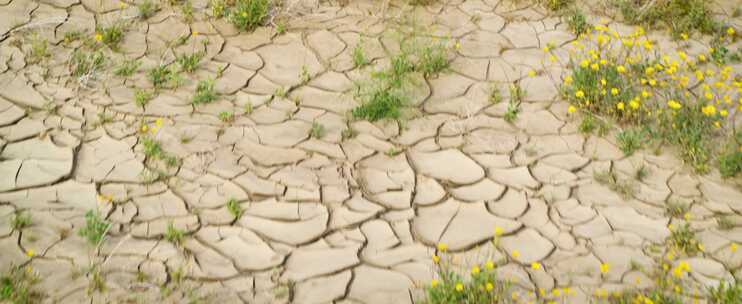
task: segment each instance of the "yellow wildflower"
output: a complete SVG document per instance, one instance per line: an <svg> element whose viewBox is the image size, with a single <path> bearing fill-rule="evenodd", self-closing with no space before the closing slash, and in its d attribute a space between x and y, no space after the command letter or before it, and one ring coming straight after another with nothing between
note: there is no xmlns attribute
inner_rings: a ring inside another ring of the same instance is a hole
<svg viewBox="0 0 742 304"><path fill-rule="evenodd" d="M146 124L144 124L140 127L142 128L140 129L142 133L143 133L147 132L149 128L148 127Z"/></svg>
<svg viewBox="0 0 742 304"><path fill-rule="evenodd" d="M459 283L458 282L455 286L455 290L459 292L463 291L464 288L463 284Z"/></svg>
<svg viewBox="0 0 742 304"><path fill-rule="evenodd" d="M590 65L590 61L586 59L584 60L582 60L580 64L581 67L586 68Z"/></svg>
<svg viewBox="0 0 742 304"><path fill-rule="evenodd" d="M493 283L487 282L485 286L485 289L488 291L492 291L494 289L494 285L492 284Z"/></svg>
<svg viewBox="0 0 742 304"><path fill-rule="evenodd" d="M728 111L725 109L723 109L719 111L720 116L725 117L728 115Z"/></svg>
<svg viewBox="0 0 742 304"><path fill-rule="evenodd" d="M534 270L538 270L542 267L540 263L536 262L535 262L531 264L531 268Z"/></svg>
<svg viewBox="0 0 742 304"><path fill-rule="evenodd" d="M736 252L738 245L735 243L731 243L730 246L730 251L732 252Z"/></svg>
<svg viewBox="0 0 742 304"><path fill-rule="evenodd" d="M690 213L686 212L683 216L686 221L688 221L692 218L691 217Z"/></svg>
<svg viewBox="0 0 742 304"><path fill-rule="evenodd" d="M629 103L630 108L634 109L635 110L639 108L640 106L639 102L636 100L631 100Z"/></svg>
<svg viewBox="0 0 742 304"><path fill-rule="evenodd" d="M578 90L577 92L576 90L575 96L578 98L583 98L585 95L583 91L582 90Z"/></svg>
<svg viewBox="0 0 742 304"><path fill-rule="evenodd" d="M443 243L438 243L437 245L437 249L442 252L445 252L448 248L447 244Z"/></svg>
<svg viewBox="0 0 742 304"><path fill-rule="evenodd" d="M681 37L683 40L687 40L689 37L687 33L681 33Z"/></svg>
<svg viewBox="0 0 742 304"><path fill-rule="evenodd" d="M520 255L519 251L517 250L513 250L511 253L511 255L512 257L517 259Z"/></svg>
<svg viewBox="0 0 742 304"><path fill-rule="evenodd" d="M602 263L600 266L600 272L604 274L608 272L610 268L610 265L606 263Z"/></svg>
<svg viewBox="0 0 742 304"><path fill-rule="evenodd" d="M595 71L599 70L599 65L596 63L594 63L590 65L590 68L593 70L597 70Z"/></svg>
<svg viewBox="0 0 742 304"><path fill-rule="evenodd" d="M94 38L97 42L101 42L103 39L103 38L102 34L98 33L96 33L94 37Z"/></svg>
<svg viewBox="0 0 742 304"><path fill-rule="evenodd" d="M499 236L503 234L503 228L498 226L497 228L496 226L494 231L496 236Z"/></svg>
<svg viewBox="0 0 742 304"><path fill-rule="evenodd" d="M434 279L432 280L431 281L431 287L435 288L438 284L438 280Z"/></svg>
<svg viewBox="0 0 742 304"><path fill-rule="evenodd" d="M623 111L625 109L625 105L624 102L619 102L616 106L617 109Z"/></svg>
<svg viewBox="0 0 742 304"><path fill-rule="evenodd" d="M667 104L671 109L676 110L680 109L683 106L680 103L674 100L668 100Z"/></svg>
<svg viewBox="0 0 742 304"><path fill-rule="evenodd" d="M698 60L702 62L705 62L706 60L706 59L705 55L701 54L699 55L698 56Z"/></svg>
<svg viewBox="0 0 742 304"><path fill-rule="evenodd" d="M440 257L436 255L434 255L432 256L432 260L435 264L439 263L440 259Z"/></svg>
<svg viewBox="0 0 742 304"><path fill-rule="evenodd" d="M624 73L626 69L625 68L623 65L620 65L616 68L618 73Z"/></svg>
<svg viewBox="0 0 742 304"><path fill-rule="evenodd" d="M536 72L534 70L530 70L529 72L528 70L528 76L530 77L534 77L536 76Z"/></svg>
<svg viewBox="0 0 742 304"><path fill-rule="evenodd" d="M195 37L199 35L200 33L197 31L193 31L192 34L193 37Z"/></svg>
<svg viewBox="0 0 742 304"><path fill-rule="evenodd" d="M485 262L485 268L489 270L495 269L494 268L495 265L494 265L493 261L489 260Z"/></svg>
<svg viewBox="0 0 742 304"><path fill-rule="evenodd" d="M702 107L702 113L706 115L707 116L711 116L716 114L716 108L714 105L710 104L709 105Z"/></svg>
<svg viewBox="0 0 742 304"><path fill-rule="evenodd" d="M480 272L480 268L477 266L473 266L475 267L472 267L471 271L472 275L476 275L475 276L479 274Z"/></svg>
<svg viewBox="0 0 742 304"><path fill-rule="evenodd" d="M611 90L611 94L614 96L619 94L619 89L615 88L612 88Z"/></svg>
<svg viewBox="0 0 742 304"><path fill-rule="evenodd" d="M568 113L571 114L575 113L577 110L575 106L571 105L570 105L567 110Z"/></svg>
<svg viewBox="0 0 742 304"><path fill-rule="evenodd" d="M726 30L727 35L732 36L736 35L735 34L735 32L734 28L730 27Z"/></svg>
<svg viewBox="0 0 742 304"><path fill-rule="evenodd" d="M33 257L34 255L34 251L31 249L29 249L26 251L26 255L29 257Z"/></svg>

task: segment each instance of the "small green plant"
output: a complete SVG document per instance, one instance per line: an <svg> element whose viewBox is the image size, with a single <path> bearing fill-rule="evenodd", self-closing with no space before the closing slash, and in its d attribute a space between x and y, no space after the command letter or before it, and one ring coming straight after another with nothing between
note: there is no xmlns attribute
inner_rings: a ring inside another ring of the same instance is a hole
<svg viewBox="0 0 742 304"><path fill-rule="evenodd" d="M447 57L447 51L445 46L440 43L423 46L418 55L419 59L416 70L421 71L425 77L435 75L443 71L450 66Z"/></svg>
<svg viewBox="0 0 742 304"><path fill-rule="evenodd" d="M573 33L578 36L586 33L590 31L591 25L587 22L587 18L585 16L579 8L575 8L569 13L567 21L568 26Z"/></svg>
<svg viewBox="0 0 742 304"><path fill-rule="evenodd" d="M690 208L691 207L687 204L671 201L669 201L666 205L665 210L667 214L673 217L678 218L683 218Z"/></svg>
<svg viewBox="0 0 742 304"><path fill-rule="evenodd" d="M308 83L311 79L311 77L308 69L306 65L302 65L300 74L300 78L303 85L304 84Z"/></svg>
<svg viewBox="0 0 742 304"><path fill-rule="evenodd" d="M121 23L116 23L106 27L96 27L96 39L99 40L111 49L113 50L117 50L120 43L123 39L124 31L124 25Z"/></svg>
<svg viewBox="0 0 742 304"><path fill-rule="evenodd" d="M273 96L281 98L285 98L287 96L287 92L285 88L281 87L279 87L275 89L273 93Z"/></svg>
<svg viewBox="0 0 742 304"><path fill-rule="evenodd" d="M270 0L236 0L233 7L228 11L229 15L228 20L237 28L244 31L251 31L262 24L264 20L268 15L270 8Z"/></svg>
<svg viewBox="0 0 742 304"><path fill-rule="evenodd" d="M691 256L695 255L696 253L700 251L700 244L696 238L695 233L690 227L689 223L686 223L671 230L671 234L669 238L669 243L668 245L677 250Z"/></svg>
<svg viewBox="0 0 742 304"><path fill-rule="evenodd" d="M165 240L166 240L172 243L177 246L181 245L184 239L185 235L184 231L177 229L172 222L170 222L167 227L166 231L164 235Z"/></svg>
<svg viewBox="0 0 742 304"><path fill-rule="evenodd" d="M629 181L623 181L618 178L614 172L608 171L602 172L594 172L594 179L599 183L606 186L613 191L619 194L625 199L629 199L633 196L635 189L634 184Z"/></svg>
<svg viewBox="0 0 742 304"><path fill-rule="evenodd" d="M21 230L31 225L31 215L27 213L19 212L18 211L13 217L10 224L11 224L11 228L15 230Z"/></svg>
<svg viewBox="0 0 742 304"><path fill-rule="evenodd" d="M87 275L89 279L89 283L87 289L88 296L89 295L95 292L101 292L99 293L105 292L107 288L105 279L101 271L100 265L96 264L91 267L87 272Z"/></svg>
<svg viewBox="0 0 742 304"><path fill-rule="evenodd" d="M719 170L722 177L728 178L737 176L742 170L742 148L739 148L735 151L729 151L718 156Z"/></svg>
<svg viewBox="0 0 742 304"><path fill-rule="evenodd" d="M69 63L71 68L72 75L76 77L80 77L88 75L92 75L102 67L104 63L104 56L102 52L98 51L88 53L78 50L73 53Z"/></svg>
<svg viewBox="0 0 742 304"><path fill-rule="evenodd" d="M583 116L581 121L579 125L578 126L578 131L584 134L592 134L596 128L596 119L593 115L589 114Z"/></svg>
<svg viewBox="0 0 742 304"><path fill-rule="evenodd" d="M138 9L139 17L144 20L145 20L151 17L156 13L159 8L156 3L151 0L144 0L138 4Z"/></svg>
<svg viewBox="0 0 742 304"><path fill-rule="evenodd" d="M111 224L104 219L97 211L89 210L85 215L85 226L80 228L78 232L79 235L87 240L90 245L94 246L98 246L103 240L108 231L111 226Z"/></svg>
<svg viewBox="0 0 742 304"><path fill-rule="evenodd" d="M513 122L517 117L520 111L520 106L525 96L525 92L518 83L513 83L509 88L510 97L509 101L508 106L505 113L503 118L508 122Z"/></svg>
<svg viewBox="0 0 742 304"><path fill-rule="evenodd" d="M324 136L326 132L325 128L322 124L315 122L313 122L310 131L310 135L311 137L316 139L320 139Z"/></svg>
<svg viewBox="0 0 742 304"><path fill-rule="evenodd" d="M155 89L159 89L164 87L168 80L171 70L165 65L160 65L151 69L147 72L148 78L155 88Z"/></svg>
<svg viewBox="0 0 742 304"><path fill-rule="evenodd" d="M73 30L74 31L69 31L64 33L63 41L65 44L69 44L82 38L83 33L81 31Z"/></svg>
<svg viewBox="0 0 742 304"><path fill-rule="evenodd" d="M401 154L405 150L394 147L390 147L387 151L384 152L386 156L391 157Z"/></svg>
<svg viewBox="0 0 742 304"><path fill-rule="evenodd" d="M489 94L488 97L489 102L493 104L496 104L502 101L502 98L500 90L495 83L490 88Z"/></svg>
<svg viewBox="0 0 742 304"><path fill-rule="evenodd" d="M193 7L192 2L189 0L184 2L181 6L181 12L186 23L192 23L194 18L193 13Z"/></svg>
<svg viewBox="0 0 742 304"><path fill-rule="evenodd" d="M646 165L642 164L635 172L634 176L638 181L642 181L650 174L649 169Z"/></svg>
<svg viewBox="0 0 742 304"><path fill-rule="evenodd" d="M143 151L146 157L149 158L159 158L163 153L162 147L158 141L149 137L143 137L142 140Z"/></svg>
<svg viewBox="0 0 742 304"><path fill-rule="evenodd" d="M218 112L218 116L221 121L226 123L231 122L234 120L234 113L232 112L227 111L223 111L219 113Z"/></svg>
<svg viewBox="0 0 742 304"><path fill-rule="evenodd" d="M715 287L713 287L708 290L709 294L709 299L711 304L727 304L742 303L742 284L738 281L733 282L721 282Z"/></svg>
<svg viewBox="0 0 742 304"><path fill-rule="evenodd" d="M196 52L191 54L181 54L176 57L176 62L180 67L183 72L191 73L195 71L204 55L204 52Z"/></svg>
<svg viewBox="0 0 742 304"><path fill-rule="evenodd" d="M31 47L29 57L29 63L38 63L52 56L50 52L48 48L49 48L47 39L41 38L35 33L31 39Z"/></svg>
<svg viewBox="0 0 742 304"><path fill-rule="evenodd" d="M354 65L357 68L365 66L369 64L369 60L366 57L365 52L363 48L362 43L358 43L354 48L352 54Z"/></svg>
<svg viewBox="0 0 742 304"><path fill-rule="evenodd" d="M201 104L205 104L210 103L217 99L218 95L215 90L215 85L214 80L209 79L207 80L202 80L197 84L196 91L192 99L192 103L196 105Z"/></svg>
<svg viewBox="0 0 742 304"><path fill-rule="evenodd" d="M252 114L253 110L254 110L252 102L249 102L249 101L245 104L244 109L245 115L249 115Z"/></svg>
<svg viewBox="0 0 742 304"><path fill-rule="evenodd" d="M141 64L142 63L138 60L135 59L131 60L125 60L120 63L113 71L114 75L122 77L128 77L134 74Z"/></svg>
<svg viewBox="0 0 742 304"><path fill-rule="evenodd" d="M560 11L568 7L575 2L573 1L575 0L541 0L542 4L548 9L552 11Z"/></svg>
<svg viewBox="0 0 742 304"><path fill-rule="evenodd" d="M38 277L33 272L30 268L18 266L11 266L7 273L0 275L0 302L16 304L39 303L42 299L42 294L34 290L33 287L38 281Z"/></svg>
<svg viewBox="0 0 742 304"><path fill-rule="evenodd" d="M384 119L391 119L396 120L401 117L401 109L406 103L406 97L400 93L387 90L378 90L373 93L368 102L352 110L352 116L355 118L360 118L368 120L372 122Z"/></svg>
<svg viewBox="0 0 742 304"><path fill-rule="evenodd" d="M616 139L620 150L627 156L632 154L643 146L644 138L644 134L641 130L635 129L628 129L620 132L616 135Z"/></svg>
<svg viewBox="0 0 742 304"><path fill-rule="evenodd" d="M226 205L227 209L232 216L236 219L239 219L241 216L243 211L241 206L237 201L236 199L232 198L230 198L227 203Z"/></svg>
<svg viewBox="0 0 742 304"><path fill-rule="evenodd" d="M146 106L149 102L154 96L154 93L150 91L143 89L136 89L134 95L135 102L137 106L142 107Z"/></svg>

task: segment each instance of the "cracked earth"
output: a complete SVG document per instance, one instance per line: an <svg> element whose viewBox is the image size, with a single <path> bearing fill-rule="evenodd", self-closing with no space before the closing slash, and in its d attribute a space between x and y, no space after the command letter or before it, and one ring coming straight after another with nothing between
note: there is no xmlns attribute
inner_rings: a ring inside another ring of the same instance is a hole
<svg viewBox="0 0 742 304"><path fill-rule="evenodd" d="M664 210L670 200L689 203L690 223L705 251L689 259L692 280L707 286L742 277L742 251L730 251L730 245L742 241L742 190L714 173L699 177L668 150L658 156L646 150L625 158L612 138L580 135L575 118L567 115L567 104L558 97L559 80L566 70L546 60L541 48L554 43L556 54L567 59L566 45L575 39L563 20L535 6L490 0L451 1L416 10L392 5L383 14L379 2L353 1L347 6L301 3L281 36L271 26L240 34L229 23L205 17L207 1L194 1L195 21L188 25L175 9L165 5L157 14L128 28L119 52L105 51L110 60L140 58L143 67L127 79L103 70L85 84L69 74L68 61L77 44L63 44L64 33L73 29L92 36L97 25L136 14L135 4L123 7L116 1L78 0L0 0L0 272L16 265L27 266L40 276L38 286L48 302L182 302L195 292L214 303L412 303L420 300L434 274L431 259L438 243L445 243L455 263L464 269L488 259L499 261L498 273L523 292L571 287L576 293L569 303L588 303L595 289L617 290L654 282L633 264L654 268L674 220ZM420 26L461 45L451 56L451 70L418 83L415 100L421 114L403 123L348 120L348 111L359 104L352 96L353 82L363 80L369 70L353 68L352 51L361 42L369 59L380 64L395 50L395 38L386 30L399 15L414 14ZM174 53L205 51L203 61L178 90L164 90L144 107L134 103L134 89L152 87L144 73L150 67L174 61ZM152 123L160 117L163 121L155 136L164 150L181 161L155 182L147 181L140 122ZM490 104L487 93L493 82L505 85L517 79L528 93L519 116L510 124L503 119L506 103ZM113 224L104 243L95 251L78 233L87 210L98 210ZM594 173L609 171L624 179L643 166L648 172L628 199L594 180ZM36 33L50 42L51 56L47 63L29 64L27 47L10 42L25 31ZM219 99L207 105L190 104L198 79L214 78ZM91 279L83 269L98 263L106 291L87 292ZM162 239L169 224L187 233L180 247ZM160 287L176 280L174 273L182 273L182 287L190 290L163 296ZM22 211L30 215L31 225L14 230L12 217ZM673 49L676 45L663 33L652 33L660 48ZM226 207L230 198L237 201L244 213L237 219ZM725 215L736 227L722 232L715 219ZM325 127L322 139L309 136L314 122ZM186 35L195 40L173 48L170 42ZM230 123L218 119L223 110L235 113ZM630 32L631 27L607 20L609 26ZM341 135L349 127L358 133L351 139ZM498 244L492 244L496 226L502 231ZM609 273L599 272L603 262L612 265ZM530 269L533 261L543 264L542 269ZM311 79L305 84L301 76L304 69ZM285 96L275 96L276 89L287 90Z"/></svg>

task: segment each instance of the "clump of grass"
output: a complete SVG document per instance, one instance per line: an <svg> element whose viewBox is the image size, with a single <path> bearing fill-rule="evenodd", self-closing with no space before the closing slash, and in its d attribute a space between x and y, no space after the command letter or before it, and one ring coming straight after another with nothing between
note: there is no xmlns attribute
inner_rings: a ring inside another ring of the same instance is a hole
<svg viewBox="0 0 742 304"><path fill-rule="evenodd" d="M321 139L325 135L326 131L324 125L321 124L316 122L313 122L310 131L310 136L313 138L317 139Z"/></svg>
<svg viewBox="0 0 742 304"><path fill-rule="evenodd" d="M136 89L134 95L135 102L139 107L143 107L147 105L152 98L154 97L154 93L150 91L142 89Z"/></svg>
<svg viewBox="0 0 742 304"><path fill-rule="evenodd" d="M0 277L0 302L17 304L36 303L41 301L42 295L40 292L33 290L33 286L38 282L38 278L30 268L18 266L11 266L7 273L2 274Z"/></svg>
<svg viewBox="0 0 742 304"><path fill-rule="evenodd" d="M350 139L355 137L358 133L357 131L350 127L347 128L342 130L341 133L341 138L344 140Z"/></svg>
<svg viewBox="0 0 742 304"><path fill-rule="evenodd" d="M279 87L275 89L273 93L273 96L281 98L285 98L287 95L287 91L286 89L282 87Z"/></svg>
<svg viewBox="0 0 742 304"><path fill-rule="evenodd" d="M390 58L390 64L385 70L371 72L370 84L357 88L355 97L361 100L362 104L352 110L352 116L357 119L365 119L371 121L386 119L399 120L402 116L402 111L408 102L407 92L411 91L413 86L411 74L418 73L427 76L441 72L448 66L446 51L442 44L433 43L414 37L401 40L400 52Z"/></svg>
<svg viewBox="0 0 742 304"><path fill-rule="evenodd" d="M690 210L690 206L687 204L681 203L679 202L669 201L666 205L665 209L666 213L672 217L679 218L683 218L688 211Z"/></svg>
<svg viewBox="0 0 742 304"><path fill-rule="evenodd" d="M207 80L202 80L197 84L196 91L192 99L192 103L196 105L201 104L205 104L210 103L217 99L218 95L215 90L215 85L214 80L209 79Z"/></svg>
<svg viewBox="0 0 742 304"><path fill-rule="evenodd" d="M160 65L147 71L148 78L153 85L156 90L158 90L166 87L170 87L175 88L181 85L183 80L181 75L173 68L166 65Z"/></svg>
<svg viewBox="0 0 742 304"><path fill-rule="evenodd" d="M720 282L716 287L712 287L708 290L710 303L715 304L725 304L742 303L742 282L737 281L735 282Z"/></svg>
<svg viewBox="0 0 742 304"><path fill-rule="evenodd" d="M620 132L616 135L616 139L620 150L627 156L632 154L643 146L644 138L644 134L641 130L635 129L628 129Z"/></svg>
<svg viewBox="0 0 742 304"><path fill-rule="evenodd" d="M227 209L232 216L236 219L239 219L241 216L243 211L242 208L235 198L230 198L227 203L226 205Z"/></svg>
<svg viewBox="0 0 742 304"><path fill-rule="evenodd" d="M47 39L39 37L37 34L34 34L31 39L31 47L29 57L29 63L38 63L52 56L49 50L49 45Z"/></svg>
<svg viewBox="0 0 742 304"><path fill-rule="evenodd" d="M619 179L616 174L610 171L606 171L602 172L594 172L594 179L599 183L606 186L613 191L621 195L625 199L630 199L633 195L635 190L635 186L632 182L627 180L625 181Z"/></svg>
<svg viewBox="0 0 742 304"><path fill-rule="evenodd" d="M102 52L98 51L91 52L87 52L76 50L73 54L69 62L72 75L76 77L79 77L87 75L91 75L102 68L105 60Z"/></svg>
<svg viewBox="0 0 742 304"><path fill-rule="evenodd" d="M130 60L123 60L113 71L114 75L122 77L128 77L134 74L141 64L142 63L138 60L134 59Z"/></svg>
<svg viewBox="0 0 742 304"><path fill-rule="evenodd" d="M156 13L159 8L157 4L151 0L144 0L138 4L138 13L140 18L144 20L145 20L151 17Z"/></svg>
<svg viewBox="0 0 742 304"><path fill-rule="evenodd" d="M514 83L510 85L509 90L510 96L509 103L503 118L508 122L513 122L517 117L520 111L520 106L525 96L525 92L518 83Z"/></svg>
<svg viewBox="0 0 742 304"><path fill-rule="evenodd" d="M361 67L365 66L369 64L369 61L366 56L363 47L362 43L358 43L354 48L352 54L352 58L354 63L354 67L358 68Z"/></svg>
<svg viewBox="0 0 742 304"><path fill-rule="evenodd" d="M695 31L707 34L711 34L720 30L722 25L719 21L715 20L712 13L705 0L675 0L659 1L648 4L648 0L635 1L633 0L616 1L623 17L627 22L635 24L642 24L650 26L663 26L668 29L674 37L679 38L682 33L688 33Z"/></svg>
<svg viewBox="0 0 742 304"><path fill-rule="evenodd" d="M158 158L163 154L163 150L160 143L156 140L149 137L143 137L142 140L143 151L146 157L149 158Z"/></svg>
<svg viewBox="0 0 742 304"><path fill-rule="evenodd" d="M164 235L164 239L172 243L177 246L181 245L185 237L185 232L176 228L172 222L170 222L167 227L166 231Z"/></svg>
<svg viewBox="0 0 742 304"><path fill-rule="evenodd" d="M643 164L635 171L634 177L639 181L643 181L649 174L650 173L648 167Z"/></svg>
<svg viewBox="0 0 742 304"><path fill-rule="evenodd" d="M510 285L497 277L495 265L493 261L487 261L482 265L474 265L467 273L465 278L452 268L453 264L448 261L443 261L441 257L434 255L435 266L436 278L431 281L429 285L425 287L425 291L426 297L423 303L434 304L463 303L516 303L518 298L509 292ZM449 259L444 256L443 259Z"/></svg>
<svg viewBox="0 0 742 304"><path fill-rule="evenodd" d="M79 235L87 240L89 244L93 246L97 246L101 243L108 231L111 226L111 224L104 219L97 211L89 210L85 215L85 226L81 227L78 233Z"/></svg>
<svg viewBox="0 0 742 304"><path fill-rule="evenodd" d="M668 245L673 248L690 256L694 255L700 251L700 244L696 238L695 233L690 227L689 223L686 223L671 230L671 234L668 240L669 244Z"/></svg>
<svg viewBox="0 0 742 304"><path fill-rule="evenodd" d="M184 2L181 6L181 12L186 23L192 23L193 21L193 7L192 2L189 0Z"/></svg>
<svg viewBox="0 0 742 304"><path fill-rule="evenodd" d="M311 77L308 69L306 65L302 65L300 75L301 83L304 84L308 83L311 79Z"/></svg>
<svg viewBox="0 0 742 304"><path fill-rule="evenodd" d="M111 49L113 50L117 50L120 43L123 39L124 31L124 25L120 23L115 23L107 27L96 27L96 40L99 40Z"/></svg>
<svg viewBox="0 0 742 304"><path fill-rule="evenodd" d="M568 7L575 2L573 1L575 0L541 0L542 5L543 5L548 9L552 11L560 11L567 8Z"/></svg>
<svg viewBox="0 0 742 304"><path fill-rule="evenodd" d="M728 216L722 216L724 215L717 217L717 225L719 229L724 230L729 230L734 229L735 225L732 219Z"/></svg>
<svg viewBox="0 0 742 304"><path fill-rule="evenodd" d="M585 16L579 8L575 8L567 15L567 23L569 28L575 35L579 36L586 33L590 31L591 26L588 22Z"/></svg>
<svg viewBox="0 0 742 304"><path fill-rule="evenodd" d="M254 110L254 108L252 102L248 101L245 105L244 107L244 111L245 115L251 115Z"/></svg>
<svg viewBox="0 0 742 304"><path fill-rule="evenodd" d="M227 111L223 111L219 113L218 112L218 116L221 121L226 123L231 122L234 120L234 113L232 112Z"/></svg>
<svg viewBox="0 0 742 304"><path fill-rule="evenodd" d="M68 44L69 44L82 38L83 33L82 32L77 30L72 30L74 31L69 31L64 33L63 39L63 43Z"/></svg>
<svg viewBox="0 0 742 304"><path fill-rule="evenodd" d="M237 28L244 31L251 31L260 26L268 15L270 8L270 0L237 0L233 1L227 1L223 4L229 5L229 2L235 3L230 7L221 13L228 16L228 20Z"/></svg>
<svg viewBox="0 0 742 304"><path fill-rule="evenodd" d="M502 98L500 90L495 83L490 88L488 96L489 103L496 104L502 101Z"/></svg>
<svg viewBox="0 0 742 304"><path fill-rule="evenodd" d="M729 178L737 176L742 170L742 145L734 143L735 144L730 144L726 151L719 155L718 159L719 169L720 173L722 177ZM738 133L736 137L741 137L742 133ZM737 146L735 150L735 146Z"/></svg>
<svg viewBox="0 0 742 304"><path fill-rule="evenodd" d="M588 113L583 116L581 121L578 127L578 131L584 134L592 134L597 131L597 136L603 136L609 132L610 126L605 122L591 114Z"/></svg>
<svg viewBox="0 0 742 304"><path fill-rule="evenodd" d="M15 230L21 230L31 225L31 215L27 213L19 212L12 217L10 225Z"/></svg>
<svg viewBox="0 0 742 304"><path fill-rule="evenodd" d="M195 71L204 55L204 52L196 52L191 54L181 54L176 57L176 62L180 67L183 72L191 73Z"/></svg>

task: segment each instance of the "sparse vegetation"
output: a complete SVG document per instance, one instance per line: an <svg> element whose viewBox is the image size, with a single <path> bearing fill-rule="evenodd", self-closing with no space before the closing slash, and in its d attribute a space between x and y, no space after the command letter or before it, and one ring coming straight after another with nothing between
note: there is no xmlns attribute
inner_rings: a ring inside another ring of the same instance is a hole
<svg viewBox="0 0 742 304"><path fill-rule="evenodd" d="M35 34L31 37L31 44L30 53L28 58L30 63L38 63L52 56L49 50L49 44L47 39L39 37L39 35Z"/></svg>
<svg viewBox="0 0 742 304"><path fill-rule="evenodd" d="M313 122L310 131L310 135L311 137L316 139L320 139L324 136L326 132L325 128L322 124L315 122Z"/></svg>
<svg viewBox="0 0 742 304"><path fill-rule="evenodd" d="M232 122L234 119L234 113L232 112L227 111L223 111L219 113L218 112L218 116L221 121L227 123Z"/></svg>
<svg viewBox="0 0 742 304"><path fill-rule="evenodd" d="M676 38L681 38L682 33L688 34L694 31L707 34L712 34L719 31L722 27L721 23L713 18L713 14L707 5L709 2L702 0L675 0L659 1L639 0L621 0L615 2L623 17L627 22L635 24L641 24L655 27L660 26L667 28L672 35Z"/></svg>
<svg viewBox="0 0 742 304"><path fill-rule="evenodd" d="M243 31L251 31L262 24L268 16L271 6L271 0L211 0L210 5L213 17L221 17L225 18L237 28Z"/></svg>
<svg viewBox="0 0 742 304"><path fill-rule="evenodd" d="M177 246L183 245L182 244L182 243L185 237L185 232L176 228L172 222L170 222L167 227L167 229L164 235L164 239L172 243Z"/></svg>
<svg viewBox="0 0 742 304"><path fill-rule="evenodd" d="M16 304L22 304L39 303L42 299L42 294L34 289L34 285L38 282L38 278L30 267L11 266L8 272L0 275L0 302Z"/></svg>
<svg viewBox="0 0 742 304"><path fill-rule="evenodd" d="M616 135L616 139L620 150L627 156L632 154L643 146L644 139L644 135L642 131L637 129L628 129L620 132Z"/></svg>
<svg viewBox="0 0 742 304"><path fill-rule="evenodd" d="M627 180L620 180L616 175L616 174L610 171L603 172L594 172L594 179L601 184L606 186L613 191L621 195L625 199L629 199L633 196L635 189L635 185L631 181Z"/></svg>
<svg viewBox="0 0 742 304"><path fill-rule="evenodd" d="M115 23L107 27L96 27L96 40L104 44L113 50L118 50L119 44L123 40L124 30L124 25L121 23Z"/></svg>
<svg viewBox="0 0 742 304"><path fill-rule="evenodd" d="M195 71L204 55L204 52L197 52L190 54L181 54L176 57L176 62L180 67L181 71L188 72L186 73L191 73Z"/></svg>
<svg viewBox="0 0 742 304"><path fill-rule="evenodd" d="M10 224L12 229L17 230L21 230L31 225L31 215L27 213L23 212L17 212L13 217L11 220Z"/></svg>
<svg viewBox="0 0 742 304"><path fill-rule="evenodd" d="M227 209L232 216L236 219L239 219L241 216L243 211L242 208L235 198L230 198L227 203L226 205Z"/></svg>
<svg viewBox="0 0 742 304"><path fill-rule="evenodd" d="M94 246L98 246L103 240L108 231L111 226L111 224L104 219L97 211L89 210L85 215L85 226L81 227L78 233L80 236L87 240L90 245Z"/></svg>
<svg viewBox="0 0 742 304"><path fill-rule="evenodd" d="M590 31L591 25L587 21L586 17L579 8L574 8L567 17L567 22L568 26L573 33L578 36L586 33Z"/></svg>
<svg viewBox="0 0 742 304"><path fill-rule="evenodd" d="M154 96L154 93L150 91L142 89L136 89L134 95L135 102L137 106L142 107L146 106L149 102Z"/></svg>
<svg viewBox="0 0 742 304"><path fill-rule="evenodd" d="M671 216L677 218L683 218L689 210L690 206L687 204L672 201L668 201L666 205L666 213Z"/></svg>
<svg viewBox="0 0 742 304"><path fill-rule="evenodd" d="M673 248L679 252L692 256L702 250L702 248L700 244L696 238L695 233L690 227L689 223L685 223L671 229L671 234L668 240L668 247Z"/></svg>
<svg viewBox="0 0 742 304"><path fill-rule="evenodd" d="M142 63L138 60L134 59L135 60L123 60L113 71L114 75L122 77L128 77L133 75Z"/></svg>
<svg viewBox="0 0 742 304"><path fill-rule="evenodd" d="M145 20L151 17L156 13L159 8L157 4L151 0L144 0L138 4L138 10L139 16L141 19L145 19Z"/></svg>
<svg viewBox="0 0 742 304"><path fill-rule="evenodd" d="M72 75L75 77L82 77L88 75L93 75L97 71L101 69L104 63L105 58L102 52L98 51L91 52L75 51L72 55L72 57L69 62Z"/></svg>
<svg viewBox="0 0 742 304"><path fill-rule="evenodd" d="M358 43L354 48L353 51L352 56L354 64L354 67L359 68L359 67L363 67L369 64L370 63L365 54L362 43Z"/></svg>
<svg viewBox="0 0 742 304"><path fill-rule="evenodd" d="M210 103L217 99L218 96L215 90L215 85L214 80L209 79L207 80L202 80L198 82L194 96L192 98L192 102L194 105Z"/></svg>

